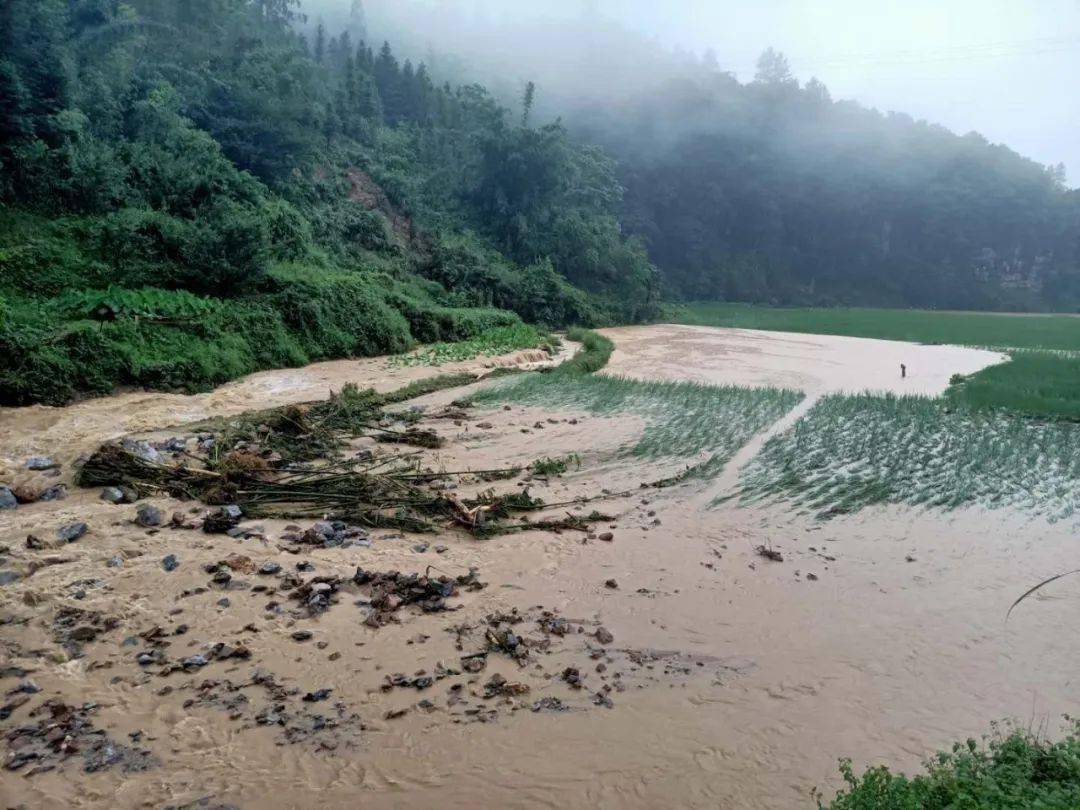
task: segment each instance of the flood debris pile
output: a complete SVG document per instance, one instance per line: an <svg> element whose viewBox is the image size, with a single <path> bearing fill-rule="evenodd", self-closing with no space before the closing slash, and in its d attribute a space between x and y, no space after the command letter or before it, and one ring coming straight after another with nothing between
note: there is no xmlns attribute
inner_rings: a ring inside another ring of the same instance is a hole
<svg viewBox="0 0 1080 810"><path fill-rule="evenodd" d="M360 716L341 702L329 703L333 689L322 688L309 691L283 685L276 675L261 667L255 667L246 681L236 682L229 679L208 679L183 685L180 689L194 693L183 702L184 709L211 708L226 713L229 719L248 729L262 727L279 730L277 745L292 745L305 744L317 751L334 751L343 746L351 747L357 743L364 728Z"/></svg>
<svg viewBox="0 0 1080 810"><path fill-rule="evenodd" d="M429 577L430 569L423 576L417 573L405 574L395 571L383 573L365 571L359 567L352 581L370 594L366 602L369 611L364 623L371 627L378 628L395 621L397 612L406 606L416 605L425 613L436 613L450 610L446 600L457 595L461 590L476 592L484 589L487 585L479 580L477 569L472 569L466 574L453 578L447 576Z"/></svg>
<svg viewBox="0 0 1080 810"><path fill-rule="evenodd" d="M118 743L102 731L95 728L91 718L98 708L94 702L75 707L56 699L48 699L29 713L30 722L17 726L6 732L7 755L3 766L10 771L20 771L29 777L55 769L72 757L81 756L84 772L91 773L119 767L126 773L143 771L160 764L150 751Z"/></svg>
<svg viewBox="0 0 1080 810"><path fill-rule="evenodd" d="M528 529L585 531L594 522L611 519L600 513L533 520L531 515L569 504L547 504L524 489L501 493L492 488L469 497L459 496L448 481L482 480L473 472L440 472L424 466L422 452L395 449L402 444L435 449L444 443L436 432L412 428L393 430L394 420L379 409L395 395L380 395L351 386L321 403L288 407L251 415L217 426L217 431L201 434L194 449L180 439L170 458L149 444L128 439L103 445L82 465L75 480L82 487L104 487L107 492L133 491L142 497L163 495L196 500L219 507L202 522L206 533L230 534L244 518L321 519L325 522L423 533L457 525L478 536ZM356 437L369 437L396 447L377 452L367 449L347 457L343 452ZM483 471L483 478L506 479L520 475L522 466Z"/></svg>
<svg viewBox="0 0 1080 810"><path fill-rule="evenodd" d="M386 675L380 687L385 694L401 690L420 692L425 696L409 707L398 706L386 712L385 719L392 720L405 716L414 708L425 713L442 712L453 723L495 722L505 712L562 712L598 706L613 708L612 694L626 689L621 672L607 672L617 653L600 646L614 641L613 635L602 627L590 632L585 623L568 620L544 608L516 609L488 614L482 621L450 626L460 657L455 667L439 663L432 669ZM446 681L444 701L434 688Z"/></svg>

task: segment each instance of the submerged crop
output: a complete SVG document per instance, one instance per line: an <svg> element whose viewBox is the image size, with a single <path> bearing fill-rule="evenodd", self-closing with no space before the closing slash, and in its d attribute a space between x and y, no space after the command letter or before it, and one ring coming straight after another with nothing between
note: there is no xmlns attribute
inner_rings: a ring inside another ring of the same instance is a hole
<svg viewBox="0 0 1080 810"><path fill-rule="evenodd" d="M792 428L771 439L741 473L741 502L783 500L824 517L853 512L873 504L890 503L951 509L964 506L1011 507L1058 520L1074 516L1080 497L1080 426L1069 422L1028 420L1004 413L974 411L954 406L947 401L916 397L834 395L825 398Z"/></svg>

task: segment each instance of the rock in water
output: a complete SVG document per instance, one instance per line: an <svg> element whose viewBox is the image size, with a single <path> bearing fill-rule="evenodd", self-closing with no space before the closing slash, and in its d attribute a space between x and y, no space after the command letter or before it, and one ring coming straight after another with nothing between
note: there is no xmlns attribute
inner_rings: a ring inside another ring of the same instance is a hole
<svg viewBox="0 0 1080 810"><path fill-rule="evenodd" d="M156 527L161 526L164 522L164 517L162 511L156 507L148 504L144 504L137 509L136 524L145 527Z"/></svg>
<svg viewBox="0 0 1080 810"><path fill-rule="evenodd" d="M17 508L18 502L11 489L6 486L0 486L0 510L9 510Z"/></svg>
<svg viewBox="0 0 1080 810"><path fill-rule="evenodd" d="M21 579L21 574L14 571L0 571L0 586L6 586Z"/></svg>
<svg viewBox="0 0 1080 810"><path fill-rule="evenodd" d="M69 524L61 527L57 531L57 537L61 540L69 543L77 541L87 533L88 529L88 525L83 522Z"/></svg>
<svg viewBox="0 0 1080 810"><path fill-rule="evenodd" d="M161 565L166 572L171 572L176 570L180 565L178 558L173 553L163 558Z"/></svg>
<svg viewBox="0 0 1080 810"><path fill-rule="evenodd" d="M54 460L49 457L41 456L34 456L27 460L26 465L27 469L35 471L42 471L54 469L60 466Z"/></svg>
<svg viewBox="0 0 1080 810"><path fill-rule="evenodd" d="M125 502L125 493L119 487L106 487L102 492L100 498L103 500L113 504L119 504Z"/></svg>
<svg viewBox="0 0 1080 810"><path fill-rule="evenodd" d="M217 508L208 514L204 520L203 527L204 532L212 534L224 534L239 524L243 516L241 508L236 505L226 505Z"/></svg>

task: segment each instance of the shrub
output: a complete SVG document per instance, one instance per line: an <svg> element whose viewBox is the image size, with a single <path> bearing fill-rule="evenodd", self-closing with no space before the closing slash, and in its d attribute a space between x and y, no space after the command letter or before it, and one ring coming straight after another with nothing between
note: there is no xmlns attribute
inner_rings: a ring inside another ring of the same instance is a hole
<svg viewBox="0 0 1080 810"><path fill-rule="evenodd" d="M299 267L289 266L275 269L266 288L266 302L280 313L287 327L294 333L306 352L313 359L398 353L413 345L409 323L403 315L388 303L386 289L372 278L360 273L331 272L317 274Z"/></svg>
<svg viewBox="0 0 1080 810"><path fill-rule="evenodd" d="M988 744L980 745L973 740L955 744L950 752L939 753L925 765L926 773L911 777L893 774L887 767L870 768L860 776L855 775L850 761L841 762L841 772L847 785L827 806L819 801L819 807L831 810L951 810L956 807L974 810L1026 810L1033 807L1042 810L1072 810L1080 805L1080 727L1079 723L1063 741L1052 743L1020 729L1006 734L995 732Z"/></svg>

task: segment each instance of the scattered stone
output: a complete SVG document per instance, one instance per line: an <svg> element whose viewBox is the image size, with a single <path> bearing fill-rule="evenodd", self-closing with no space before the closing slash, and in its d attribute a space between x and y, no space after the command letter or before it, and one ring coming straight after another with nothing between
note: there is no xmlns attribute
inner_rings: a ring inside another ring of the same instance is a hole
<svg viewBox="0 0 1080 810"><path fill-rule="evenodd" d="M435 545L434 551L438 554L445 554L450 549L444 545Z"/></svg>
<svg viewBox="0 0 1080 810"><path fill-rule="evenodd" d="M601 626L595 631L595 637L598 642L603 645L608 645L614 642L614 635L608 630Z"/></svg>
<svg viewBox="0 0 1080 810"><path fill-rule="evenodd" d="M162 568L167 572L175 571L181 564L175 554L169 554L161 562Z"/></svg>
<svg viewBox="0 0 1080 810"><path fill-rule="evenodd" d="M807 580L812 581L818 581L819 577L816 574L812 573L808 573L807 576Z"/></svg>
<svg viewBox="0 0 1080 810"><path fill-rule="evenodd" d="M123 557L119 555L115 555L106 561L106 566L110 568L115 568L122 567L124 563Z"/></svg>
<svg viewBox="0 0 1080 810"><path fill-rule="evenodd" d="M120 487L106 487L101 491L100 499L113 504L120 504L126 501L125 493Z"/></svg>
<svg viewBox="0 0 1080 810"><path fill-rule="evenodd" d="M162 511L158 508L149 504L144 504L137 508L136 523L141 526L147 528L160 527L164 522L164 517Z"/></svg>
<svg viewBox="0 0 1080 810"><path fill-rule="evenodd" d="M203 531L209 534L224 534L237 527L243 517L243 513L240 507L236 505L224 505L210 512L205 518L203 524Z"/></svg>
<svg viewBox="0 0 1080 810"><path fill-rule="evenodd" d="M311 703L324 701L329 699L333 689L327 688L323 688L306 694L302 697L302 701Z"/></svg>
<svg viewBox="0 0 1080 810"><path fill-rule="evenodd" d="M559 698L553 697L544 697L532 704L531 710L536 713L543 711L563 712L569 709Z"/></svg>
<svg viewBox="0 0 1080 810"><path fill-rule="evenodd" d="M53 639L74 659L82 656L82 644L96 640L101 635L111 631L120 625L119 619L94 611L68 606L61 606L53 618L52 629Z"/></svg>
<svg viewBox="0 0 1080 810"><path fill-rule="evenodd" d="M604 532L599 535L598 540L605 542L613 542L614 538L614 534L611 532Z"/></svg>
<svg viewBox="0 0 1080 810"><path fill-rule="evenodd" d="M0 485L0 510L11 510L17 508L18 505L18 501L10 488L6 486Z"/></svg>
<svg viewBox="0 0 1080 810"><path fill-rule="evenodd" d="M146 441L138 441L128 438L124 438L120 443L121 447L126 451L139 458L145 461L157 464L161 463L162 459L160 453Z"/></svg>
<svg viewBox="0 0 1080 810"><path fill-rule="evenodd" d="M467 656L461 658L461 664L462 668L465 672L474 674L484 670L487 665L487 652L479 653Z"/></svg>
<svg viewBox="0 0 1080 810"><path fill-rule="evenodd" d="M577 667L567 667L561 674L561 679L575 689L579 689L583 688L583 677Z"/></svg>
<svg viewBox="0 0 1080 810"><path fill-rule="evenodd" d="M11 491L18 504L25 505L36 503L41 498L41 490L30 484L22 484L12 488Z"/></svg>
<svg viewBox="0 0 1080 810"><path fill-rule="evenodd" d="M39 551L47 548L46 542L32 534L27 536L25 543L27 549Z"/></svg>
<svg viewBox="0 0 1080 810"><path fill-rule="evenodd" d="M605 581L605 587L609 589L618 589L619 585L615 579L609 579Z"/></svg>
<svg viewBox="0 0 1080 810"><path fill-rule="evenodd" d="M311 640L313 637L313 632L306 630L299 630L292 633L291 637L294 641L301 642L305 642Z"/></svg>
<svg viewBox="0 0 1080 810"><path fill-rule="evenodd" d="M26 463L26 468L33 471L42 471L54 469L60 466L52 458L44 456L32 456Z"/></svg>
<svg viewBox="0 0 1080 810"><path fill-rule="evenodd" d="M236 554L230 554L227 558L219 563L219 566L224 566L237 573L252 574L256 571L254 563L251 558L244 555Z"/></svg>
<svg viewBox="0 0 1080 810"><path fill-rule="evenodd" d="M38 496L37 500L46 502L65 499L67 496L67 487L63 484L57 484L43 490Z"/></svg>
<svg viewBox="0 0 1080 810"><path fill-rule="evenodd" d="M21 579L22 575L14 571L0 571L0 587L9 585Z"/></svg>
<svg viewBox="0 0 1080 810"><path fill-rule="evenodd" d="M61 527L57 531L57 538L68 543L75 542L86 534L89 527L85 522L71 523Z"/></svg>
<svg viewBox="0 0 1080 810"><path fill-rule="evenodd" d="M509 682L501 674L494 674L484 685L484 691L483 696L486 700L495 697L511 697L520 696L528 693L530 689L528 685L519 683Z"/></svg>
<svg viewBox="0 0 1080 810"><path fill-rule="evenodd" d="M264 576L273 576L279 574L282 569L281 565L272 561L268 561L259 566L258 570L258 574Z"/></svg>

